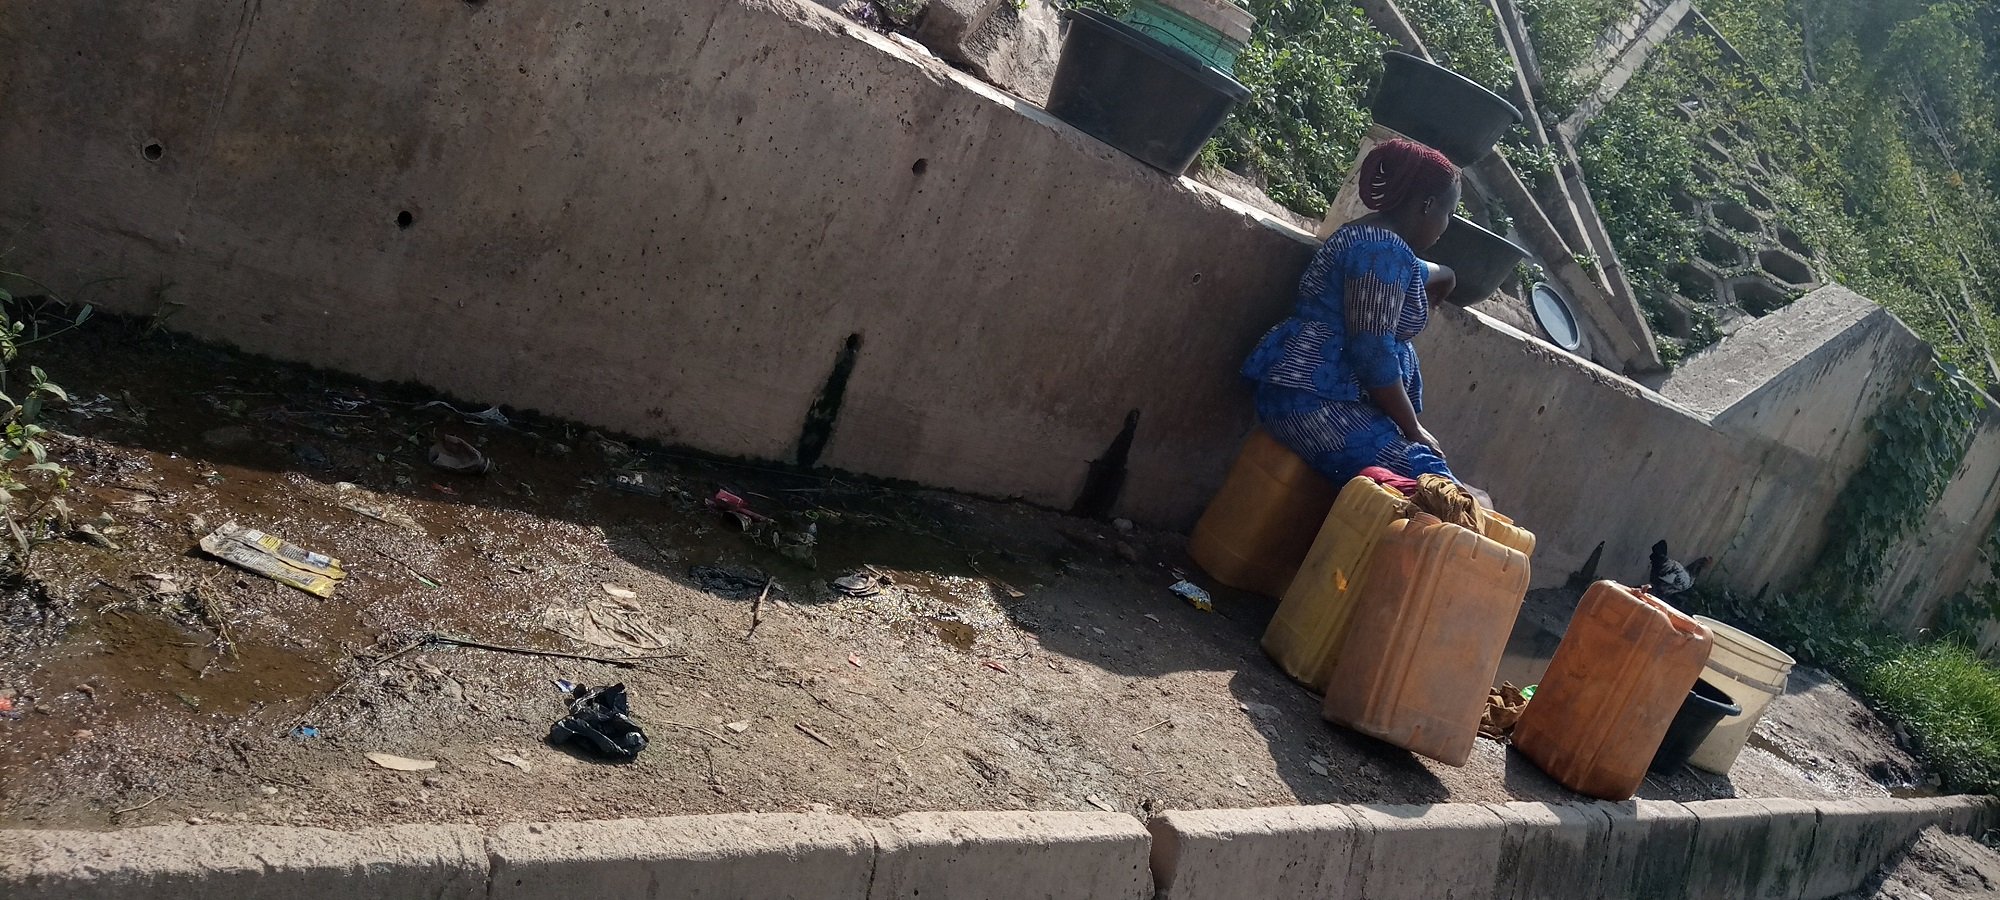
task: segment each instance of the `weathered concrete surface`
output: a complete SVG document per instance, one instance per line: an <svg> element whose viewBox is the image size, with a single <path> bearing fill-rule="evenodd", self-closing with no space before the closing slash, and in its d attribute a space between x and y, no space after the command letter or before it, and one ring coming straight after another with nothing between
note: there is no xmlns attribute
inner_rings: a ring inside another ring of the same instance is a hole
<svg viewBox="0 0 2000 900"><path fill-rule="evenodd" d="M179 302L172 326L269 354L399 380L720 454L790 461L837 356L853 341L857 356L817 464L1066 508L1133 411L1140 413L1118 513L1164 526L1190 525L1219 482L1252 418L1247 389L1234 374L1247 348L1287 310L1311 237L1184 179L1169 179L972 78L796 0L687 0L674 4L402 4L368 0L174 7L79 0L0 19L0 145L0 228L26 227L9 262L63 287L119 275L86 299L142 316ZM1428 427L1444 439L1455 467L1539 536L1535 583L1557 583L1604 540L1607 576L1642 579L1646 547L1659 538L1723 562L1715 578L1747 590L1790 578L1809 562L1845 473L1781 441L1728 432L1628 381L1476 315L1447 309L1424 336ZM1969 516L1994 502L1984 469L1963 479ZM1964 545L1935 550L1967 569Z"/></svg>
<svg viewBox="0 0 2000 900"><path fill-rule="evenodd" d="M1688 898L1726 897L1744 900L1799 900L1803 895L1805 867L1811 855L1818 817L1813 805L1799 801L1738 799L1685 804L1696 815L1697 825L1687 884Z"/></svg>
<svg viewBox="0 0 2000 900"><path fill-rule="evenodd" d="M348 900L485 900L488 864L479 829L468 826L402 826L347 832L317 829L252 826L159 826L112 832L0 831L0 895L12 900L97 900L116 897L132 900L296 900L339 897Z"/></svg>
<svg viewBox="0 0 2000 900"><path fill-rule="evenodd" d="M1829 897L1857 889L1867 878L1900 851L1923 829L1934 823L1928 809L1891 800L1868 799L1817 803L1818 820L1814 845L1804 867L1803 897L1813 898Z"/></svg>
<svg viewBox="0 0 2000 900"><path fill-rule="evenodd" d="M1598 802L1595 807L1607 817L1610 828L1601 884L1604 897L1626 897L1635 900L1688 900L1689 875L1699 819L1688 807L1678 803L1637 799L1623 802Z"/></svg>
<svg viewBox="0 0 2000 900"><path fill-rule="evenodd" d="M1170 811L1152 820L1152 869L1162 900L1231 900L1250 896L1267 900L1339 900L1361 896L1350 889L1350 868L1362 828L1341 805L1238 810Z"/></svg>
<svg viewBox="0 0 2000 900"><path fill-rule="evenodd" d="M733 814L592 822L507 825L492 828L487 839L492 875L491 900L544 900L588 897L657 900L668 898L741 898L749 900L858 900L868 897L875 852L874 836L860 821L843 816L786 814Z"/></svg>
<svg viewBox="0 0 2000 900"><path fill-rule="evenodd" d="M1150 835L1145 827L1128 815L1101 813L1021 812L937 812L908 814L873 824L877 850L870 900L917 897L950 900L1007 897L1041 900L1144 900L1153 896L1153 879L1149 865Z"/></svg>
<svg viewBox="0 0 2000 900"><path fill-rule="evenodd" d="M670 4L410 4L357 0L171 8L82 0L0 20L0 84L0 227L32 225L10 263L71 286L99 274L127 279L95 298L110 309L149 315L163 298L184 303L173 326L262 352L442 389L723 454L790 460L809 409L849 335L860 335L859 354L821 465L1068 507L1132 409L1141 412L1121 513L1144 520L1191 524L1250 423L1248 393L1232 374L1257 335L1282 316L1311 247L1187 182L1166 177L1030 107L811 5L787 0L691 0Z"/></svg>
<svg viewBox="0 0 2000 900"><path fill-rule="evenodd" d="M1595 803L1566 804L1515 802L1486 805L1502 821L1503 833L1498 875L1492 897L1498 900L1595 900L1612 895L1605 889L1606 861L1610 838L1610 819Z"/></svg>
<svg viewBox="0 0 2000 900"><path fill-rule="evenodd" d="M1037 105L1045 105L1059 58L1063 31L1059 8L1050 0L1005 1L970 32L952 42L929 47L942 58L961 65L978 76Z"/></svg>
<svg viewBox="0 0 2000 900"><path fill-rule="evenodd" d="M1362 829L1350 867L1349 895L1372 900L1439 900L1443 898L1474 898L1487 896L1495 886L1505 830L1499 817L1485 807L1469 804L1436 805L1361 805L1348 808Z"/></svg>
<svg viewBox="0 0 2000 900"><path fill-rule="evenodd" d="M1712 554L1720 564L1716 577L1746 589L1791 577L1822 539L1827 513L1843 479L1794 450L1752 437L1725 434L1691 412L1625 379L1533 339L1493 340L1491 333L1513 330L1465 311L1441 307L1417 342L1424 364L1426 422L1441 437L1455 473L1492 493L1497 507L1538 534L1532 581L1538 588L1562 583L1602 541L1605 545L1601 575L1637 584L1647 579L1647 548L1662 538L1689 557Z"/></svg>

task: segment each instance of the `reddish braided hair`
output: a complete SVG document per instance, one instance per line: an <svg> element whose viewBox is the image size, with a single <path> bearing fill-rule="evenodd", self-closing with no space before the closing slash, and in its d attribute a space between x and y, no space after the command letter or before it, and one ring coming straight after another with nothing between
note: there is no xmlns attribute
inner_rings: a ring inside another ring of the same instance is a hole
<svg viewBox="0 0 2000 900"><path fill-rule="evenodd" d="M1447 189L1458 177L1459 169L1437 150L1410 140L1398 138L1384 142L1372 150L1363 161L1359 196L1368 210L1381 211L1394 209L1407 202L1433 196Z"/></svg>

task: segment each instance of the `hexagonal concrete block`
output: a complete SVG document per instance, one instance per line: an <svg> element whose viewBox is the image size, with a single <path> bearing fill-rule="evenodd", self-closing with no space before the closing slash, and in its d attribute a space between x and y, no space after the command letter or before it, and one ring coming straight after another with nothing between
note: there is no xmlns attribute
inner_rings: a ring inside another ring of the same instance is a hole
<svg viewBox="0 0 2000 900"><path fill-rule="evenodd" d="M1679 289L1680 293L1697 301L1708 300L1729 302L1725 291L1725 277L1712 265L1695 258L1676 265L1669 271L1669 277Z"/></svg>
<svg viewBox="0 0 2000 900"><path fill-rule="evenodd" d="M1815 258L1816 254L1796 232L1782 224L1773 224L1771 231L1773 238L1785 249L1805 259Z"/></svg>
<svg viewBox="0 0 2000 900"><path fill-rule="evenodd" d="M1745 265L1748 258L1748 250L1739 236L1725 233L1711 225L1703 225L1697 232L1697 250L1701 258L1720 269L1731 269Z"/></svg>
<svg viewBox="0 0 2000 900"><path fill-rule="evenodd" d="M1760 234L1763 230L1763 218L1754 210L1733 201L1725 200L1712 202L1708 207L1709 219L1732 230L1746 234Z"/></svg>
<svg viewBox="0 0 2000 900"><path fill-rule="evenodd" d="M1760 251L1757 256L1757 264L1760 269L1794 290L1803 290L1816 281L1815 273L1809 263L1786 250L1773 248Z"/></svg>
<svg viewBox="0 0 2000 900"><path fill-rule="evenodd" d="M1760 274L1751 274L1729 279L1724 286L1726 301L1753 316L1760 317L1767 315L1790 304L1796 295L1767 276Z"/></svg>

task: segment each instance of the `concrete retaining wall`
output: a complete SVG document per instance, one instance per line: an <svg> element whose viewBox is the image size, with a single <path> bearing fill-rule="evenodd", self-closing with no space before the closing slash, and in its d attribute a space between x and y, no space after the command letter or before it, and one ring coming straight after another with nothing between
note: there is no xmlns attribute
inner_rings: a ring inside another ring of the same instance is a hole
<svg viewBox="0 0 2000 900"><path fill-rule="evenodd" d="M1066 508L1136 411L1118 513L1171 528L1190 525L1219 483L1252 419L1247 388L1233 374L1249 346L1286 311L1311 238L1188 180L1165 177L1016 100L800 0L447 4L357 0L169 5L77 0L1 17L0 132L0 232L11 232L9 265L65 288L112 276L87 296L113 310L148 316L179 303L170 326L260 352L376 378L420 381L465 399L539 410L600 427L722 454L827 466ZM1837 460L1755 431L1733 430L1488 318L1452 310L1421 338L1429 394L1425 418L1461 471L1540 538L1535 584L1557 584L1603 541L1606 576L1640 581L1652 541L1723 560L1720 577L1744 591L1787 582L1809 563L1846 472ZM1974 514L1995 504L1995 464L1968 474L1952 502ZM1939 534L1921 559L1973 560L1957 536ZM1857 404L1844 436L1855 446L1868 410ZM836 403L817 403L843 370Z"/></svg>
<svg viewBox="0 0 2000 900"><path fill-rule="evenodd" d="M1289 807L1168 812L1147 825L1118 814L1027 812L912 813L884 821L831 815L749 814L495 826L404 826L348 832L257 826L163 826L116 832L0 831L0 895L13 900L183 900L218 897L246 900L572 900L577 897L859 900L891 898L1086 900L1198 900L1204 898L1423 900L1765 897L1813 900L1852 889L1929 825L1972 835L2000 825L2000 805L1991 798L1954 797L1925 800L1628 802Z"/></svg>
<svg viewBox="0 0 2000 900"><path fill-rule="evenodd" d="M1967 833L2000 825L2000 808L1988 797L1805 803L1781 800L1723 800L1682 804L1653 801L1414 806L1349 806L1169 812L1152 822L1154 874L1164 900L1207 900L1253 896L1269 900L1375 900L1383 897L1696 900L1714 897L1814 900L1855 888L1923 828L1934 824Z"/></svg>

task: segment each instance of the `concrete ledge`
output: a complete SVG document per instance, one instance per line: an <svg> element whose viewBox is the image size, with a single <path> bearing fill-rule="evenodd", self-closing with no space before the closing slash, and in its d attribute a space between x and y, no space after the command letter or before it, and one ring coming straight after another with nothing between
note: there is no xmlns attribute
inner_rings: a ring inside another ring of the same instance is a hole
<svg viewBox="0 0 2000 900"><path fill-rule="evenodd" d="M1593 803L1565 804L1514 802L1487 806L1503 823L1502 847L1493 897L1497 900L1593 900L1617 895L1605 889L1605 863L1610 840L1610 819Z"/></svg>
<svg viewBox="0 0 2000 900"><path fill-rule="evenodd" d="M1370 900L1432 900L1489 896L1496 884L1505 831L1503 820L1489 808L1471 804L1439 805L1367 805L1348 808L1363 829L1349 871L1348 896Z"/></svg>
<svg viewBox="0 0 2000 900"><path fill-rule="evenodd" d="M1344 807L1331 805L1240 810L1171 811L1150 822L1153 835L1152 870L1162 900L1229 900L1240 897L1256 897L1265 900L1335 900L1358 895L1348 892L1350 866L1362 828Z"/></svg>
<svg viewBox="0 0 2000 900"><path fill-rule="evenodd" d="M1687 887L1698 822L1695 813L1680 803L1646 800L1618 802L1598 802L1595 807L1609 820L1609 841L1601 882L1606 897L1628 897L1634 900L1687 900L1690 895Z"/></svg>
<svg viewBox="0 0 2000 900"><path fill-rule="evenodd" d="M867 897L874 858L874 837L860 821L843 816L778 814L764 815L737 814L573 823L510 825L494 828L488 836L492 900L571 898L742 898L746 900L862 900Z"/></svg>
<svg viewBox="0 0 2000 900"><path fill-rule="evenodd" d="M1146 828L1131 816L1102 813L1031 812L942 812L909 814L871 823L877 844L873 883L866 895L872 900L917 897L945 900L1002 897L1090 900L1145 900L1153 895L1153 877L1149 867L1150 837Z"/></svg>
<svg viewBox="0 0 2000 900"><path fill-rule="evenodd" d="M346 832L304 828L244 826L158 826L114 832L0 831L0 895L12 900L95 900L115 897L124 900L294 900L337 897L366 900L479 900L487 894L487 860L479 829L468 826L402 826Z"/></svg>
<svg viewBox="0 0 2000 900"><path fill-rule="evenodd" d="M1703 900L1714 897L1816 900L1852 890L1928 826L1973 836L2000 825L2000 800L1984 796L1807 803L1789 800L1392 806L1323 806L1166 812L1146 826L1125 815L1057 812L916 813L870 822L836 815L744 814L501 826L403 826L352 831L250 826L150 827L118 832L0 831L0 896L12 900L195 900L446 900L578 898L831 898L1014 898L1147 900L1157 884L1161 900L1255 897L1271 900L1376 900L1460 898Z"/></svg>
<svg viewBox="0 0 2000 900"><path fill-rule="evenodd" d="M1817 812L1811 804L1790 800L1731 799L1685 804L1697 817L1695 842L1688 874L1687 895L1691 898L1726 897L1747 900L1799 900L1803 895L1805 869L1817 829Z"/></svg>

